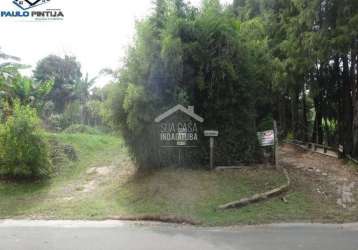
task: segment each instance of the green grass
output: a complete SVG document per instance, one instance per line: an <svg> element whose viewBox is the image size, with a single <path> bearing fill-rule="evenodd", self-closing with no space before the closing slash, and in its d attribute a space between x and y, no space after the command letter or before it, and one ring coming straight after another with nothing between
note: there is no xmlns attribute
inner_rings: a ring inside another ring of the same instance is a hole
<svg viewBox="0 0 358 250"><path fill-rule="evenodd" d="M28 182L0 181L0 218L73 219L148 218L158 218L168 217L188 220L209 226L218 225L253 224L277 222L308 221L314 220L328 222L358 220L356 211L349 214L336 208L334 201L320 200L314 192L314 183L305 182L303 177L292 172L293 182L291 189L286 195L287 203L283 202L279 197L255 204L236 210L216 211L219 205L279 186L285 182L284 175L272 169L262 168L245 168L241 170L230 170L222 172L198 170L167 168L158 170L137 172L131 161L121 138L107 135L71 134L61 134L48 134L47 137L54 137L63 143L73 145L77 152L79 160L62 166L57 174L50 179L45 181ZM90 168L110 166L111 172L107 175L92 174L87 172ZM85 192L86 188L91 182L95 182L95 188Z"/></svg>
<svg viewBox="0 0 358 250"><path fill-rule="evenodd" d="M77 178L89 165L104 164L110 164L113 159L115 158L118 153L125 153L125 147L121 138L103 134L95 135L77 133L77 134L60 133L58 134L48 134L48 137L53 137L65 144L72 145L75 149L78 156L79 160L78 162L74 162L69 165L64 167L68 174L69 175L63 176L67 178L70 177Z"/></svg>
<svg viewBox="0 0 358 250"><path fill-rule="evenodd" d="M219 211L216 209L219 205L276 187L284 183L285 179L281 174L273 170L260 169L256 170L215 172L209 172L197 170L171 169L170 168L148 174L143 177L138 177L132 180L121 188L117 193L117 204L124 214L126 213L139 216L150 215L159 217L165 215L189 219L207 225L223 225L263 223L277 221L287 218L297 218L301 215L307 213L307 207L306 200L299 193L295 193L289 198L291 203L285 204L279 198L275 198L267 202L256 204L237 210Z"/></svg>
<svg viewBox="0 0 358 250"><path fill-rule="evenodd" d="M357 171L358 171L358 164L350 160L346 160L347 164L347 166L351 168L352 170Z"/></svg>
<svg viewBox="0 0 358 250"><path fill-rule="evenodd" d="M66 210L66 204L61 202L60 198L67 195L72 191L71 186L76 184L82 177L84 171L90 166L100 164L110 164L113 159L120 153L125 151L121 138L105 135L69 134L48 134L47 137L54 137L63 143L73 145L77 153L80 160L75 162L71 162L65 166L61 166L59 173L47 180L27 181L21 181L17 182L13 181L0 180L0 218L23 217L29 217L34 216L60 218L61 212L57 212L62 207ZM65 190L68 185L70 190Z"/></svg>

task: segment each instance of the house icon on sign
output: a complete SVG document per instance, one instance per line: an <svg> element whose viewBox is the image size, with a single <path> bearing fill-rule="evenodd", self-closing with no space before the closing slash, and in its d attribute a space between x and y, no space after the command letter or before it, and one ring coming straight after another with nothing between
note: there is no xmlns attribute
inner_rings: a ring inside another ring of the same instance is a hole
<svg viewBox="0 0 358 250"><path fill-rule="evenodd" d="M190 106L187 108L179 104L177 105L163 113L157 117L155 118L155 122L158 123L169 117L179 111L180 111L189 116L195 120L201 123L204 122L204 118L194 113L194 106Z"/></svg>

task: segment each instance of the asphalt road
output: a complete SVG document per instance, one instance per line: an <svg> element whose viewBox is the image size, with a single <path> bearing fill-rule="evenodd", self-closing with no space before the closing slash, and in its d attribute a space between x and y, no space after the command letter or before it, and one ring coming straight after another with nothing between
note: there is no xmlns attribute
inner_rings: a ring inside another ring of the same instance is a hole
<svg viewBox="0 0 358 250"><path fill-rule="evenodd" d="M262 226L250 226L226 228L201 228L186 226L166 225L154 223L134 223L114 221L94 222L52 221L6 221L0 221L0 249L10 250L27 249L25 250L60 249L88 250L95 249L112 249L135 250L139 249L154 250L202 250L227 250L231 249L240 250L294 250L298 249L313 250L319 249L326 250L358 250L358 224L332 225L308 224L282 224Z"/></svg>

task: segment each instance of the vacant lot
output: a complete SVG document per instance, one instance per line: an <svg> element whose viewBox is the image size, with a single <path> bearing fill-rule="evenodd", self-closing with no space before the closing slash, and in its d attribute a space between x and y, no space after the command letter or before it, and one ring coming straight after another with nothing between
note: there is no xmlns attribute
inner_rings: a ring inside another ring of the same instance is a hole
<svg viewBox="0 0 358 250"><path fill-rule="evenodd" d="M284 176L272 168L260 166L218 172L212 171L167 168L158 170L137 171L129 157L121 138L104 135L70 134L52 135L64 143L73 145L78 153L79 161L68 163L60 167L58 175L47 181L38 181L34 183L24 182L18 183L4 180L0 180L0 218L11 218L82 219L156 219L197 223L209 225L253 224L286 221L348 221L357 220L357 210L352 203L346 209L337 204L337 197L326 197L316 190L319 184L324 193L328 186L316 181L316 176L300 169L292 159L306 153L297 152L294 148L284 148L281 152L293 181L293 186L283 199L279 197L237 210L217 211L216 207L221 204L242 198L252 194L279 186L285 182ZM353 192L354 198L358 195Z"/></svg>

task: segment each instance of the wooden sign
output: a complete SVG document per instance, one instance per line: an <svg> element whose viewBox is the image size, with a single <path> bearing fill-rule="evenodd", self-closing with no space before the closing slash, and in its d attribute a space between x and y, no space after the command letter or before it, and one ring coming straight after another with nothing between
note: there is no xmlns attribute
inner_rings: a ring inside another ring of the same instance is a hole
<svg viewBox="0 0 358 250"><path fill-rule="evenodd" d="M218 131L212 130L205 130L204 132L204 136L209 137L218 137L219 133Z"/></svg>

